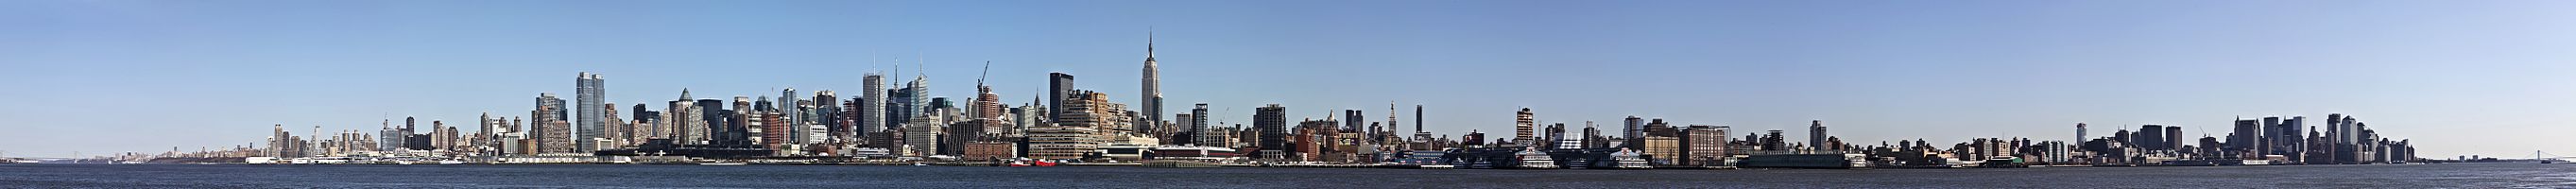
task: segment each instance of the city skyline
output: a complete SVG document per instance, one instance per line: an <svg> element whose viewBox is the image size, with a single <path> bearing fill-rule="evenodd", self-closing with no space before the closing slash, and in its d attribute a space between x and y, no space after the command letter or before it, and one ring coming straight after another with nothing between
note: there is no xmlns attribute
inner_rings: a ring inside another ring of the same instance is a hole
<svg viewBox="0 0 2576 189"><path fill-rule="evenodd" d="M844 14L900 17L848 19L851 25L960 26L967 24L913 24L911 20L1020 21L1049 19L980 17L882 7L854 9L897 13L833 13L831 7L765 14L722 8L645 7L681 11L675 24L635 24L627 27L680 30L664 33L585 38L533 33L607 30L596 27L525 29L475 34L412 33L397 30L505 26L456 22L476 19L412 18L398 12L369 18L406 23L374 24L391 30L250 22L277 19L338 23L359 21L309 17L333 12L216 13L240 7L213 6L174 11L174 15L206 14L201 18L73 14L81 5L63 2L32 13L81 19L0 19L49 27L0 29L0 41L51 45L0 47L0 64L12 89L62 89L66 94L14 90L2 97L39 100L33 106L174 104L160 110L201 110L167 119L80 121L35 118L101 118L108 108L72 106L61 112L9 109L10 120L35 120L0 136L12 156L61 156L80 150L101 154L256 142L260 126L366 131L383 119L468 120L480 114L516 115L531 108L522 100L539 93L578 94L561 76L568 72L616 75L599 102L663 109L671 91L692 90L702 99L773 94L790 87L811 91L860 90L861 74L881 71L930 78L934 96L956 101L975 97L966 83L984 60L994 61L991 85L1004 104L1015 106L1047 89L1045 73L1060 72L1083 77L1073 89L1106 93L1110 102L1141 106L1139 95L1117 91L1157 91L1172 104L1210 103L1210 122L1251 125L1253 107L1281 103L1287 120L1330 118L1342 110L1370 110L1380 102L1427 106L1432 119L1415 125L1452 138L1474 129L1497 137L1513 126L1509 113L1525 106L1537 112L1533 125L1613 121L1632 115L1690 125L1727 125L1742 133L1761 130L1799 130L1813 120L1834 121L1835 135L1852 142L1924 139L1946 143L1986 137L2029 137L2035 140L2061 140L2068 124L2091 123L2098 138L2115 130L2153 124L2187 127L2184 137L2226 133L2233 117L2366 115L2392 138L2421 139L2425 158L2475 154L2506 157L2531 150L2566 149L2544 137L2567 132L2569 110L2545 108L2570 104L2576 85L2544 81L2569 76L2567 59L2502 47L2449 50L2392 47L2310 51L2239 47L2232 50L2294 54L2231 59L2235 51L2174 48L2229 45L2220 40L2247 40L2299 49L2366 37L2176 36L2107 32L2186 42L2079 40L2084 34L2011 38L2027 44L1935 52L1908 51L2019 32L1992 31L1943 34L1865 33L1794 35L1756 31L1751 36L1802 38L1741 46L1700 46L1738 38L1693 36L1691 31L1745 31L1688 24L1602 24L1682 31L1587 31L1547 27L1654 16L1711 16L1643 6L1594 7L1606 9L1645 9L1641 13L1549 14L1528 17L1548 24L1396 28L1415 30L1525 29L1534 31L1458 36L1431 35L1428 31L1253 30L1215 18L1196 19L1087 11L1090 23L1065 32L934 34L953 29L806 27L801 24L840 23ZM759 29L682 30L695 25L771 27L830 43L725 36ZM166 43L98 38L149 33L125 27L207 30ZM1379 26L1445 22L1441 15L1394 14L1394 21L1359 22ZM1502 16L1538 8L1495 5L1494 10L1450 10L1465 15ZM2324 25L2261 30L2286 32L2384 28L2362 25ZM2205 19L2127 20L2184 22L2143 29L2164 29L2201 24L2257 24ZM162 19L252 24L260 27L207 25L146 26ZM2492 23L2490 28L2569 31L2576 28L2537 28L2556 23ZM2039 58L2010 63L1971 63L2016 53L2037 52ZM2487 62L2427 62L2497 54L2528 58ZM777 17L779 23L697 21L731 16ZM1314 12L1274 13L1261 18L1311 16L1316 24L1340 20ZM2569 43L2509 43L2505 38L2466 41L2564 49ZM534 21L577 23L625 21L631 12L605 12L602 20ZM1139 89L1137 75L1160 75L1162 90ZM433 6L418 9L530 14L535 12ZM477 49L495 43L528 45L526 53ZM2444 41L2420 39L2360 45L2442 45ZM218 47L278 40L266 49L223 50ZM171 58L103 56L130 51L169 53ZM255 34L301 27L326 31L299 35ZM1138 73L1136 59L1147 59L1160 73ZM1137 52L1137 41L1155 43L1164 52ZM2035 24L2024 29L2077 30L2074 26ZM1869 63L1921 57L1938 63ZM2104 49L2046 40L2111 43ZM1836 37L1886 38L1879 42L1823 40ZM2050 48L2129 50L2137 53L2054 50ZM2352 54L2393 50L2424 50L2428 53ZM89 66L151 66L138 70L101 69ZM1838 25L1785 30L1841 31ZM466 42L428 42L433 38L466 38ZM2349 61L2354 64L2261 62ZM1584 34L1644 35L1617 39ZM2537 83L2495 84L2507 80L2544 80ZM2103 55L2144 61L2073 57ZM2520 35L2563 42L2569 37ZM569 112L599 107L584 101ZM1848 58L1843 56L1890 56L1898 59ZM888 75L899 88L906 75ZM957 8L955 4L898 5ZM1384 47L1338 50L1339 45ZM652 39L656 34L698 38ZM1222 8L1228 3L1183 3ZM1895 24L1864 28L1909 29ZM2261 83L2324 83L2319 86ZM2327 74L2282 71L2311 69ZM301 37L360 41L331 42ZM871 34L824 35L849 31Z"/></svg>

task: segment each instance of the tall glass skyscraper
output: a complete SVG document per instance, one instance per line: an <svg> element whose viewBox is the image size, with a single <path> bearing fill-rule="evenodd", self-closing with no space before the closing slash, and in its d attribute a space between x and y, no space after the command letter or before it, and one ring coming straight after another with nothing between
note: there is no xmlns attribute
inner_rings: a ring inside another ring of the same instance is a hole
<svg viewBox="0 0 2576 189"><path fill-rule="evenodd" d="M578 121L579 127L577 132L579 136L574 139L576 148L582 150L595 150L600 149L595 141L604 137L605 126L603 109L604 97L604 81L599 74L581 72L577 78L576 100L578 104L575 108L580 117L573 119Z"/></svg>

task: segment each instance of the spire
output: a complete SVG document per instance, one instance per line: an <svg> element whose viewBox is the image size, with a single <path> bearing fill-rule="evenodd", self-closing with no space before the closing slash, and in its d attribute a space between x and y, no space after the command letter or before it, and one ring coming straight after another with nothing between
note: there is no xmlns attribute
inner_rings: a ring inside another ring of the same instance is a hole
<svg viewBox="0 0 2576 189"><path fill-rule="evenodd" d="M1153 28L1149 25L1149 32L1148 55L1148 59L1150 60L1154 58L1154 33Z"/></svg>
<svg viewBox="0 0 2576 189"><path fill-rule="evenodd" d="M893 58L893 71L892 78L899 81L896 83L900 83L900 56ZM901 88L900 85L897 85L897 88Z"/></svg>
<svg viewBox="0 0 2576 189"><path fill-rule="evenodd" d="M689 89L685 88L684 88L681 95L680 94L679 100L683 101L687 101L692 100L692 99L690 95Z"/></svg>

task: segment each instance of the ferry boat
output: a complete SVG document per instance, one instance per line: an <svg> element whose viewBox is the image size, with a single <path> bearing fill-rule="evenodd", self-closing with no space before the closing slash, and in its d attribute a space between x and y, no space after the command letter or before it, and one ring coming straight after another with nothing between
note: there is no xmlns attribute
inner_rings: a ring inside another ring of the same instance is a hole
<svg viewBox="0 0 2576 189"><path fill-rule="evenodd" d="M1623 148L1618 152L1613 154L1613 159L1616 161L1615 168L1630 169L1651 169L1653 167L1647 159L1641 158L1639 152Z"/></svg>
<svg viewBox="0 0 2576 189"><path fill-rule="evenodd" d="M1531 147L1514 154L1520 159L1518 163L1514 168L1525 169L1555 169L1559 168L1554 161L1549 155L1534 148L1535 147Z"/></svg>

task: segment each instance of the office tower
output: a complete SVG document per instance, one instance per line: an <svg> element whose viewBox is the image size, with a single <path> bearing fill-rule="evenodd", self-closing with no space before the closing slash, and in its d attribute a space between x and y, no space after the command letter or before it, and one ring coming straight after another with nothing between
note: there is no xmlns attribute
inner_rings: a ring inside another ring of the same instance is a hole
<svg viewBox="0 0 2576 189"><path fill-rule="evenodd" d="M1265 151L1287 149L1289 145L1287 139L1290 135L1290 131L1284 118L1286 109L1279 104L1270 104L1266 106L1257 108L1254 120L1255 127L1259 130L1259 148ZM1272 155L1266 154L1262 156L1270 156Z"/></svg>
<svg viewBox="0 0 2576 189"><path fill-rule="evenodd" d="M2187 140L2184 139L2182 129L2180 126L2166 126L2166 131L2162 133L2164 138L2161 141L2165 142L2165 144L2160 145L2168 150L2177 150L2181 148Z"/></svg>
<svg viewBox="0 0 2576 189"><path fill-rule="evenodd" d="M665 128L670 132L669 137L678 144L695 145L703 145L707 143L706 133L709 132L703 107L698 105L696 100L691 97L688 89L683 89L682 93L678 99L669 102L666 109L667 116L663 119L671 124Z"/></svg>
<svg viewBox="0 0 2576 189"><path fill-rule="evenodd" d="M271 136L266 139L268 147L265 151L268 157L286 157L285 151L288 139L292 136L287 131L283 130L282 124L274 124Z"/></svg>
<svg viewBox="0 0 2576 189"><path fill-rule="evenodd" d="M808 143L817 139L810 137L810 133L820 132L811 129L805 126L807 117L802 115L802 106L798 99L795 89L791 87L783 89L773 107L780 120L775 122L783 123L782 127L787 127L787 135L786 139L788 144L801 144Z"/></svg>
<svg viewBox="0 0 2576 189"><path fill-rule="evenodd" d="M2165 130L2163 125L2151 125L2143 125L2137 133L2138 136L2133 137L2141 148L2147 150L2165 150L2170 148L2162 144L2168 144L2164 140L2163 133Z"/></svg>
<svg viewBox="0 0 2576 189"><path fill-rule="evenodd" d="M618 148L626 145L632 135L633 131L630 124L626 124L617 114L616 104L612 103L605 103L600 107L604 125L604 130L600 132L600 138L587 139L589 140L602 141L608 141L612 143L597 144L584 149L584 151L597 151L597 150Z"/></svg>
<svg viewBox="0 0 2576 189"><path fill-rule="evenodd" d="M637 132L633 133L635 139L630 143L641 143L647 139L659 139L666 138L670 133L664 128L668 125L660 123L662 118L661 112L652 111L643 103L636 103L630 109L634 112L631 112L632 122L636 122L638 125L634 126Z"/></svg>
<svg viewBox="0 0 2576 189"><path fill-rule="evenodd" d="M856 119L872 120L857 122L861 125L856 132L855 136L866 136L871 132L884 131L887 123L883 121L876 121L887 117L886 92L883 79L884 75L873 73L863 75L863 94L857 102L860 106L860 115Z"/></svg>
<svg viewBox="0 0 2576 189"><path fill-rule="evenodd" d="M2086 138L2086 132L2087 127L2085 123L2078 123L2076 126L2076 137L2071 141L2086 141L2085 136Z"/></svg>
<svg viewBox="0 0 2576 189"><path fill-rule="evenodd" d="M937 112L937 108L932 106L934 104L930 94L931 90L927 82L926 74L915 74L916 78L912 81L908 83L904 90L907 91L909 101L905 101L903 115L902 113L903 121L910 122L910 118L915 117L923 117Z"/></svg>
<svg viewBox="0 0 2576 189"><path fill-rule="evenodd" d="M766 116L780 111L767 95L748 99L753 100L751 111L746 112L748 126L746 127L750 138L757 143L766 146L774 147L777 142L790 140L792 136L780 135L779 134L789 133L788 128L780 128L777 130L766 129L772 127L782 126L784 124L768 124L768 122L779 120L777 119L770 119ZM773 140L766 137L776 135L783 138L778 138ZM737 95L738 100L743 98Z"/></svg>
<svg viewBox="0 0 2576 189"><path fill-rule="evenodd" d="M754 107L750 97L738 95L733 97L732 108L726 116L730 116L728 125L725 132L719 132L724 134L723 140L734 146L742 146L749 147L757 145L756 140L759 136L752 132L757 125L752 124L761 120L754 120L764 112Z"/></svg>
<svg viewBox="0 0 2576 189"><path fill-rule="evenodd" d="M1340 130L1348 132L1357 132L1363 130L1363 124L1361 120L1365 120L1365 116L1362 111L1354 109L1346 109L1344 112L1344 117L1345 123Z"/></svg>
<svg viewBox="0 0 2576 189"><path fill-rule="evenodd" d="M495 119L491 117L487 111L479 115L477 121L478 131L474 136L474 138L485 140L489 140L495 137L501 123L497 123ZM482 143L473 144L479 148L493 148L492 143L486 142ZM478 154L476 155L489 155L487 154Z"/></svg>
<svg viewBox="0 0 2576 189"><path fill-rule="evenodd" d="M893 130L902 130L904 126L912 120L912 118L920 114L918 104L924 104L915 101L926 101L929 99L918 99L912 94L917 92L908 87L900 87L888 92L889 96L888 113L884 120L889 127L899 127L897 128L887 128Z"/></svg>
<svg viewBox="0 0 2576 189"><path fill-rule="evenodd" d="M1074 77L1072 75L1060 72L1054 72L1049 74L1049 84L1050 88L1049 98L1048 121L1053 122L1060 122L1066 111L1064 106L1064 102L1070 93L1073 93L1073 81Z"/></svg>
<svg viewBox="0 0 2576 189"><path fill-rule="evenodd" d="M858 111L859 108L853 108L843 109L843 104L835 92L831 90L822 90L816 92L810 103L812 112L806 113L810 118L805 119L811 124L818 124L825 127L826 136L816 139L824 142L845 141L856 134L858 130L854 124L843 123L847 118L845 111Z"/></svg>
<svg viewBox="0 0 2576 189"><path fill-rule="evenodd" d="M1582 144L1579 148L1593 149L1608 148L1606 139L1602 137L1599 129L1596 124L1590 121L1585 122L1586 127L1582 131Z"/></svg>
<svg viewBox="0 0 2576 189"><path fill-rule="evenodd" d="M636 103L630 108L632 111L632 119L628 121L630 125L627 144L623 145L631 146L640 145L652 139L664 139L668 134L664 128L666 124L660 123L660 112L650 111L644 103Z"/></svg>
<svg viewBox="0 0 2576 189"><path fill-rule="evenodd" d="M1433 139L1431 133L1424 129L1424 118L1428 116L1424 112L1423 105L1417 105L1416 110L1415 138L1420 141L1427 142Z"/></svg>
<svg viewBox="0 0 2576 189"><path fill-rule="evenodd" d="M2346 120L2342 114L2337 113L2333 114L2329 114L2326 119L2327 123L2328 135L2331 135L2328 140L2335 144L2346 144L2348 135L2345 134L2351 132L2345 128Z"/></svg>
<svg viewBox="0 0 2576 189"><path fill-rule="evenodd" d="M1531 145L1539 148L1540 149L1559 149L1558 140L1564 138L1565 129L1561 123L1546 126L1539 129L1539 139L1531 142Z"/></svg>
<svg viewBox="0 0 2576 189"><path fill-rule="evenodd" d="M1530 142L1534 140L1534 126L1536 125L1533 111L1529 108L1522 108L1516 115L1516 122L1515 129L1516 133L1512 141L1516 143L1527 145L1536 145Z"/></svg>
<svg viewBox="0 0 2576 189"><path fill-rule="evenodd" d="M2263 123L2270 122L2277 123L2277 119L2241 119L2235 121L2233 132L2226 141L2227 145L2228 154L2236 154L2245 155L2239 158L2251 159L2260 157L2260 151L2256 149L2264 143L2257 141L2264 136L2268 136L2264 129L2260 128Z"/></svg>
<svg viewBox="0 0 2576 189"><path fill-rule="evenodd" d="M1807 144L1811 150L1817 150L1819 151L1826 150L1828 144L1826 140L1829 136L1827 128L1821 124L1821 120L1811 120L1810 132L1811 132L1810 140Z"/></svg>
<svg viewBox="0 0 2576 189"><path fill-rule="evenodd" d="M697 116L703 124L697 131L704 131L697 134L705 145L717 145L727 147L740 147L728 142L734 139L728 135L733 129L734 111L725 108L727 104L723 100L713 99L697 99L693 105L697 105Z"/></svg>
<svg viewBox="0 0 2576 189"><path fill-rule="evenodd" d="M1147 48L1148 55L1145 59L1142 71L1143 72L1141 90L1140 104L1145 120L1139 122L1145 124L1140 124L1136 126L1138 131L1150 131L1162 129L1160 125L1153 125L1161 122L1163 113L1162 95L1159 91L1159 85L1157 63L1154 57L1152 36L1149 31L1149 40Z"/></svg>
<svg viewBox="0 0 2576 189"><path fill-rule="evenodd" d="M531 113L536 119L536 126L531 133L538 142L536 146L539 153L571 153L576 149L568 123L564 115L564 101L550 93L542 93L537 99L538 106L536 111ZM406 140L407 144L412 142Z"/></svg>
<svg viewBox="0 0 2576 189"><path fill-rule="evenodd" d="M603 110L604 96L604 81L599 74L580 72L577 78L577 109L579 116L577 120L580 125L578 131L579 137L574 138L578 149L600 149L594 140L605 137L606 123Z"/></svg>
<svg viewBox="0 0 2576 189"><path fill-rule="evenodd" d="M380 126L382 127L378 133L379 139L377 151L398 151L401 146L401 135L395 134L401 131L391 125L390 124L390 119L380 121ZM281 123L278 127L282 127Z"/></svg>
<svg viewBox="0 0 2576 189"><path fill-rule="evenodd" d="M1624 119L1624 133L1622 136L1623 139L1638 139L1643 137L1644 127L1643 129L1644 119L1636 116L1629 116Z"/></svg>
<svg viewBox="0 0 2576 189"><path fill-rule="evenodd" d="M1683 165L1710 166L1722 166L1722 160L1730 155L1728 149L1728 131L1732 127L1724 126L1700 125L1689 125L1683 132L1682 154L1686 158L1681 158L1679 163ZM1586 128L1588 133L1594 130L1590 128Z"/></svg>
<svg viewBox="0 0 2576 189"><path fill-rule="evenodd" d="M2280 134L2281 138L2275 139L2273 154L2287 155L2290 159L2304 161L2307 149L2306 138L2310 136L2303 133L2304 120L2304 116L2294 116L2284 121L2280 126L2284 133Z"/></svg>
<svg viewBox="0 0 2576 189"><path fill-rule="evenodd" d="M1223 143L1221 134L1213 133L1208 124L1209 111L1207 103L1197 103L1191 111L1191 116L1182 119L1187 119L1187 125L1191 126L1191 131L1199 138L1194 143L1203 146L1214 146L1223 147Z"/></svg>
<svg viewBox="0 0 2576 189"><path fill-rule="evenodd" d="M2278 145L2277 141L2286 131L2280 126L2283 120L2279 117L2275 116L2261 118L2261 123L2257 125L2257 130L2261 130L2258 136L2251 138L2261 145L2254 146L2252 153L2258 157L2271 154L2274 145Z"/></svg>

